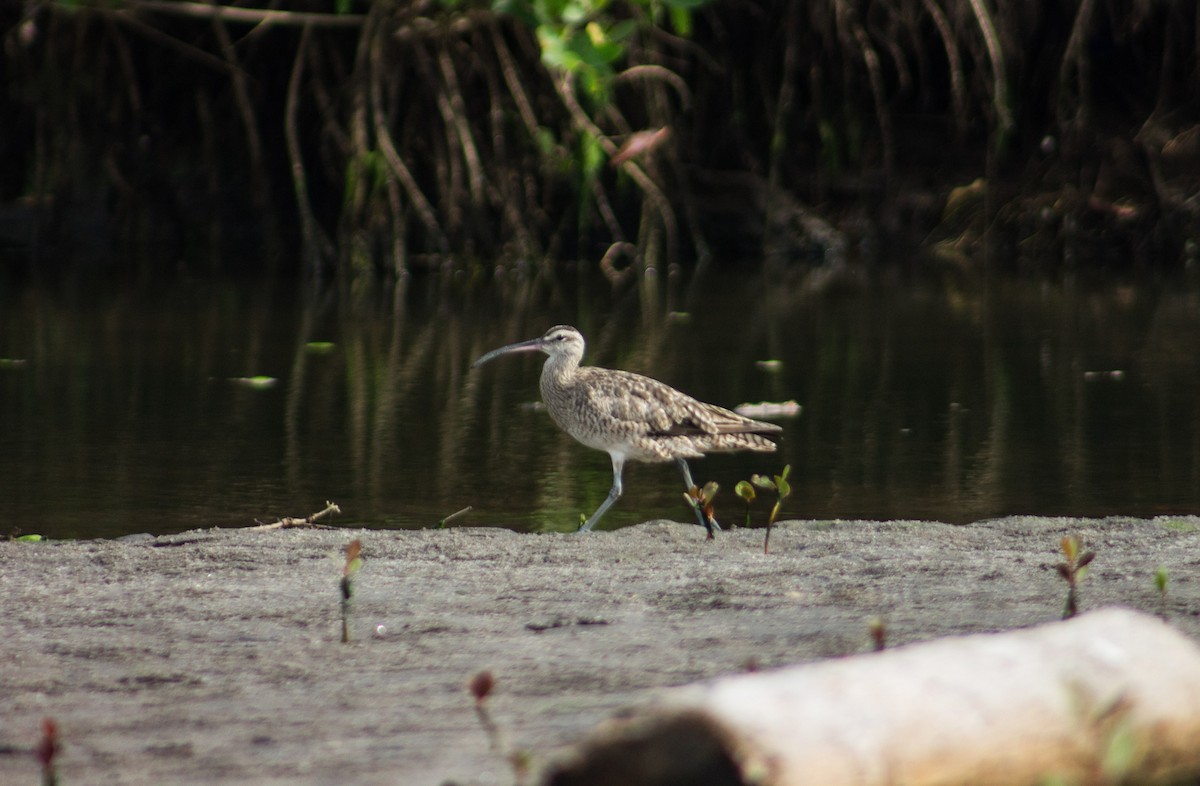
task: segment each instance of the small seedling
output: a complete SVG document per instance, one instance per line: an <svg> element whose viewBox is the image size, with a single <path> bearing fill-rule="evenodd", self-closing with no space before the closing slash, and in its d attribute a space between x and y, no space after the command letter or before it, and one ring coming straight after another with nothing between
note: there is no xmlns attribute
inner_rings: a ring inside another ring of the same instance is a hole
<svg viewBox="0 0 1200 786"><path fill-rule="evenodd" d="M1156 589L1159 595L1160 616L1164 621L1167 619L1166 602L1169 575L1165 567L1160 566L1156 570L1154 576L1154 581Z"/></svg>
<svg viewBox="0 0 1200 786"><path fill-rule="evenodd" d="M471 511L473 506L467 506L443 518L435 525L435 529L444 529L448 522Z"/></svg>
<svg viewBox="0 0 1200 786"><path fill-rule="evenodd" d="M790 464L785 466L781 474L770 478L759 475L752 475L750 483L764 490L774 490L777 494L777 498L769 516L765 535L763 548L764 554L769 553L769 541L772 527L780 511L783 501L792 493L788 479L790 472Z"/></svg>
<svg viewBox="0 0 1200 786"><path fill-rule="evenodd" d="M883 651L886 647L887 631L886 624L881 617L873 617L868 622L868 630L873 644L873 648L875 652Z"/></svg>
<svg viewBox="0 0 1200 786"><path fill-rule="evenodd" d="M42 768L42 780L43 786L54 786L57 782L55 759L60 750L57 726L56 722L50 718L44 718L43 723L43 736L34 753Z"/></svg>
<svg viewBox="0 0 1200 786"><path fill-rule="evenodd" d="M528 751L516 749L506 752L499 728L492 718L485 702L494 689L496 682L494 677L490 671L485 670L476 674L469 683L468 688L474 698L476 714L489 740L489 746L494 753L506 759L513 771L516 785L523 784L530 768L530 757Z"/></svg>
<svg viewBox="0 0 1200 786"><path fill-rule="evenodd" d="M349 643L350 639L349 622L349 608L352 595L352 580L354 576L362 566L362 560L360 556L362 547L361 540L355 539L347 545L345 550L346 558L340 583L341 601L342 643Z"/></svg>
<svg viewBox="0 0 1200 786"><path fill-rule="evenodd" d="M751 504L756 498L756 493L753 486L749 481L741 480L735 485L735 494L744 501L746 506L746 527L750 528L750 508Z"/></svg>
<svg viewBox="0 0 1200 786"><path fill-rule="evenodd" d="M714 540L713 527L715 511L713 501L719 489L717 482L709 481L701 488L693 487L683 494L686 502L694 509L702 513L707 533L707 540Z"/></svg>
<svg viewBox="0 0 1200 786"><path fill-rule="evenodd" d="M1077 588L1079 583L1087 574L1087 566L1092 562L1096 555L1094 551L1082 552L1082 540L1076 535L1062 537L1060 545L1065 561L1056 565L1057 572L1068 584L1068 592L1063 619L1068 619L1076 615L1078 611Z"/></svg>

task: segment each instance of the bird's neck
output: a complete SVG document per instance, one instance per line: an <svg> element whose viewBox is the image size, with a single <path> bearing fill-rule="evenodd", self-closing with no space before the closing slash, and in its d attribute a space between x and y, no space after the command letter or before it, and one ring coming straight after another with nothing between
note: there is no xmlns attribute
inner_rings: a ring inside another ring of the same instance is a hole
<svg viewBox="0 0 1200 786"><path fill-rule="evenodd" d="M576 371L579 365L580 358L573 356L551 356L546 361L543 367L541 378L542 388L551 385L561 387L567 383Z"/></svg>

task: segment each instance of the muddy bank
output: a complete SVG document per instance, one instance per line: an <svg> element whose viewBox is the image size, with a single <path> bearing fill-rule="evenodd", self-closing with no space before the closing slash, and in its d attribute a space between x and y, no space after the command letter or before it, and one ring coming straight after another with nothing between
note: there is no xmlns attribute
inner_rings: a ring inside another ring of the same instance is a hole
<svg viewBox="0 0 1200 786"><path fill-rule="evenodd" d="M63 733L62 783L509 783L512 775L489 749L465 686L474 672L489 668L498 680L491 711L511 743L533 752L536 766L618 709L647 700L658 689L743 670L750 662L766 668L867 650L869 619L883 617L891 646L953 634L1019 627L1056 619L1066 591L1054 568L1059 538L1077 532L1099 554L1080 590L1083 609L1116 604L1166 615L1182 632L1200 638L1200 517L1082 520L1017 517L960 526L918 522L787 522L772 535L772 555L761 554L762 531L733 531L707 543L697 526L659 522L595 535L529 535L485 529L410 532L341 530L259 532L218 529L123 541L0 543L4 635L0 639L0 744L32 745L44 715L57 719ZM338 550L355 536L364 543L365 566L357 578L352 644L338 642ZM31 758L0 757L0 782L34 782L37 770ZM1170 572L1165 605L1156 591L1152 574L1160 565Z"/></svg>

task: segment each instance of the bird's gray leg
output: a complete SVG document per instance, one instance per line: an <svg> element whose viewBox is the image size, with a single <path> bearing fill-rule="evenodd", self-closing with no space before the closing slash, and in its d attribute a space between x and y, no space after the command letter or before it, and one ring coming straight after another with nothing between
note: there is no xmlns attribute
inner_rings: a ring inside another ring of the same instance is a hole
<svg viewBox="0 0 1200 786"><path fill-rule="evenodd" d="M623 456L612 455L613 477L613 484L607 497L586 522L580 527L579 531L590 531L603 515L619 498L622 493L622 473L625 460Z"/></svg>
<svg viewBox="0 0 1200 786"><path fill-rule="evenodd" d="M693 502L693 507L700 525L708 530L711 521L711 528L721 532L721 528L715 517L707 519L699 503ZM681 457L677 459L677 463L683 475L687 491L690 492L695 486L686 460Z"/></svg>

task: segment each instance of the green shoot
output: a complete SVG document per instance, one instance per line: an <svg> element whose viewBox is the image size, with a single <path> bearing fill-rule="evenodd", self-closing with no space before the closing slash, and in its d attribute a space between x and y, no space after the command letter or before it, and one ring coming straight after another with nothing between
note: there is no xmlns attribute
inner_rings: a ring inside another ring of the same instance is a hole
<svg viewBox="0 0 1200 786"><path fill-rule="evenodd" d="M363 562L360 556L362 547L361 540L355 539L347 545L345 550L346 558L340 583L341 601L342 643L349 643L350 639L349 622L349 607L352 594L352 579L361 567Z"/></svg>
<svg viewBox="0 0 1200 786"><path fill-rule="evenodd" d="M472 506L467 506L449 515L438 521L434 528L437 529L444 529L448 523L453 519L463 515L469 512L473 509Z"/></svg>
<svg viewBox="0 0 1200 786"><path fill-rule="evenodd" d="M751 483L761 489L766 490L775 490L777 498L769 516L764 541L764 554L769 553L769 541L772 527L777 518L783 502L791 493L791 488L788 479L790 472L790 464L785 466L781 474L773 476L774 479L759 475L752 475Z"/></svg>
<svg viewBox="0 0 1200 786"><path fill-rule="evenodd" d="M878 652L883 651L886 647L887 630L885 621L880 617L873 617L868 622L868 629L872 642L874 651Z"/></svg>
<svg viewBox="0 0 1200 786"><path fill-rule="evenodd" d="M750 528L750 509L751 503L756 499L756 493L752 484L745 480L741 480L736 485L734 490L737 496L745 502L746 508L746 527Z"/></svg>
<svg viewBox="0 0 1200 786"><path fill-rule="evenodd" d="M57 778L55 759L61 748L58 738L58 731L56 722L48 717L43 720L43 736L35 750L35 754L42 768L42 780L43 786L56 786Z"/></svg>
<svg viewBox="0 0 1200 786"><path fill-rule="evenodd" d="M1156 569L1154 576L1154 583L1159 596L1160 615L1164 621L1167 619L1166 602L1169 575L1165 567L1161 566Z"/></svg>
<svg viewBox="0 0 1200 786"><path fill-rule="evenodd" d="M1062 537L1060 548L1066 560L1056 566L1058 573L1068 584L1068 592L1063 619L1069 619L1078 613L1077 584L1087 576L1087 566L1092 562L1096 555L1094 551L1082 552L1082 540L1076 535Z"/></svg>

